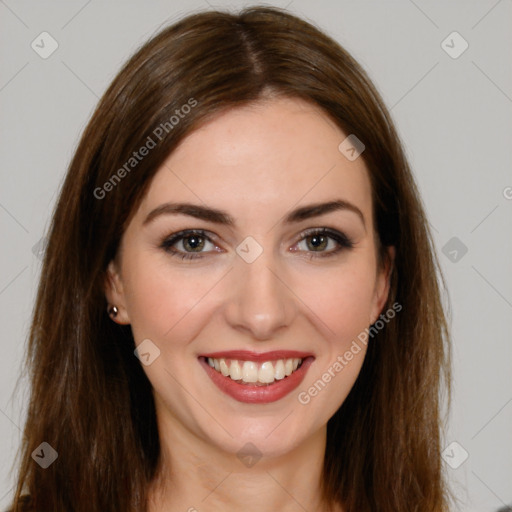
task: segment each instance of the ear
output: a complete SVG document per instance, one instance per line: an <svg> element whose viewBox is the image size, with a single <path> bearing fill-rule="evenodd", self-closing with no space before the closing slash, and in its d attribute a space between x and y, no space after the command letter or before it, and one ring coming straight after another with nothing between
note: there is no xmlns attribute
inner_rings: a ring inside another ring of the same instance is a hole
<svg viewBox="0 0 512 512"><path fill-rule="evenodd" d="M105 294L107 301L110 306L117 306L118 312L115 318L111 317L112 320L119 324L126 325L131 323L126 308L125 298L122 280L116 264L113 259L108 265L107 270L105 284Z"/></svg>
<svg viewBox="0 0 512 512"><path fill-rule="evenodd" d="M388 298L390 287L390 278L394 264L395 258L395 246L388 246L386 249L386 253L384 259L380 268L379 268L376 280L370 318L370 325L376 322L382 312Z"/></svg>

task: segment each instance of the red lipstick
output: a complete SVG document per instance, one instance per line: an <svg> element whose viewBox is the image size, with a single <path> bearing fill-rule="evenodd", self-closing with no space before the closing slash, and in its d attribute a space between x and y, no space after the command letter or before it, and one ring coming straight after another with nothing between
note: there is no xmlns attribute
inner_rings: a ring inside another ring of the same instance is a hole
<svg viewBox="0 0 512 512"><path fill-rule="evenodd" d="M262 404L274 402L286 396L299 386L315 358L310 353L286 350L258 353L242 350L235 351L222 351L205 354L199 357L199 362L213 382L221 391L240 402L255 404ZM276 380L269 384L244 383L223 375L208 364L207 358L219 359L223 358L232 360L261 362L297 358L303 359L301 365L289 375L280 380Z"/></svg>

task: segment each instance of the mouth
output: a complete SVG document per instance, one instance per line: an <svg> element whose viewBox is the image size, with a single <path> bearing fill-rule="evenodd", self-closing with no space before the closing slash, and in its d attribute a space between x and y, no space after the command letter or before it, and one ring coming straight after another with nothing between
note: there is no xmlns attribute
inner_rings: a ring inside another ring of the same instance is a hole
<svg viewBox="0 0 512 512"><path fill-rule="evenodd" d="M268 403L281 399L298 386L315 358L310 354L291 351L277 351L260 354L243 351L230 351L199 356L199 361L209 376L220 390L239 401L249 403Z"/></svg>

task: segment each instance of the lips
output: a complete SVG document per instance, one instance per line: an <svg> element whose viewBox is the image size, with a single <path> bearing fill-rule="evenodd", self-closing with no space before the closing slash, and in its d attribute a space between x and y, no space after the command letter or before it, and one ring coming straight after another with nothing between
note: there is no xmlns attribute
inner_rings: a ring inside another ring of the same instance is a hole
<svg viewBox="0 0 512 512"><path fill-rule="evenodd" d="M215 385L222 391L238 401L248 403L268 403L279 400L299 386L314 358L310 353L295 351L274 351L262 353L257 353L249 351L239 350L235 351L225 351L205 354L197 358Z"/></svg>

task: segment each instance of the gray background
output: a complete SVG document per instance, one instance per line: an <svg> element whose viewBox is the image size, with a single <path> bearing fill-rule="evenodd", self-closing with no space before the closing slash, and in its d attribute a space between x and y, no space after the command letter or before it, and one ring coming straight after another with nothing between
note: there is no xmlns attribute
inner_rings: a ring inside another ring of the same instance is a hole
<svg viewBox="0 0 512 512"><path fill-rule="evenodd" d="M369 73L390 108L414 170L426 206L449 291L446 301L451 303L454 350L454 397L445 444L446 469L463 511L493 511L512 503L512 270L512 141L511 1L326 1L285 0L271 3L308 18L344 45ZM79 136L99 98L126 59L160 26L167 25L193 10L215 7L237 9L251 2L177 1L52 1L47 2L0 0L0 229L2 245L0 256L0 320L2 328L0 370L0 507L6 507L15 477L9 473L20 441L28 386L24 379L15 390L40 269L36 246L46 231L56 195ZM45 60L30 47L44 30L50 33L60 46ZM451 58L464 47L458 36L446 38L456 30L470 46L458 58ZM464 450L470 455L463 463Z"/></svg>

